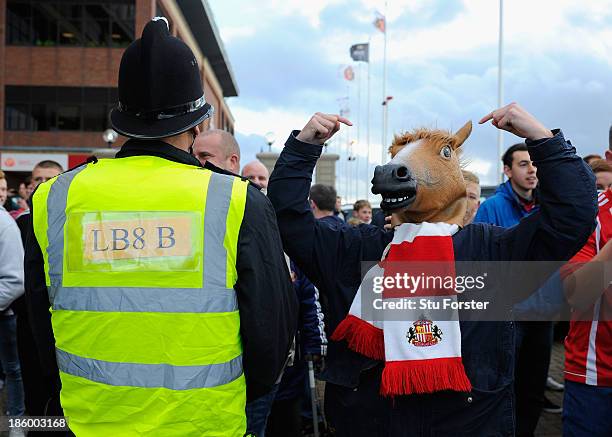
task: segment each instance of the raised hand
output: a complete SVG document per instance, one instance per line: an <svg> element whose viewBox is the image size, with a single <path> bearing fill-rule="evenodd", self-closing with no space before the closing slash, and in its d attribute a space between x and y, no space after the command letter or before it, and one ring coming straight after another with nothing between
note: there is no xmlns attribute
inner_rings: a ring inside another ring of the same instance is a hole
<svg viewBox="0 0 612 437"><path fill-rule="evenodd" d="M553 133L528 112L516 103L513 103L493 111L482 118L479 122L479 125L491 120L493 125L499 129L505 130L523 138L534 140L553 137Z"/></svg>
<svg viewBox="0 0 612 437"><path fill-rule="evenodd" d="M317 111L311 118L304 128L300 132L297 137L299 141L311 144L322 145L334 135L340 128L340 123L350 126L352 126L352 122L345 118L338 115L330 114L324 114Z"/></svg>

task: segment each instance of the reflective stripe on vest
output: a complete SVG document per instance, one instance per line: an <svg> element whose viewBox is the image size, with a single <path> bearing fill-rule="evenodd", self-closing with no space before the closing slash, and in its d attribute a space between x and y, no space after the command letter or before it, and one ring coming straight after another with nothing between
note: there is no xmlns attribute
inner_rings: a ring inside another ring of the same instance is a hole
<svg viewBox="0 0 612 437"><path fill-rule="evenodd" d="M230 312L238 310L237 299L233 289L220 288L216 289L207 288L204 295L200 289L181 288L173 289L158 288L118 287L57 287L52 305L54 310L91 311L120 312L134 312L205 313Z"/></svg>
<svg viewBox="0 0 612 437"><path fill-rule="evenodd" d="M167 388L173 390L187 390L197 388L215 387L230 383L242 374L242 360L241 356L224 363L201 366L173 366L166 364L147 364L117 363L80 357L58 349L56 353L59 368L66 373L109 385L157 388Z"/></svg>
<svg viewBox="0 0 612 437"><path fill-rule="evenodd" d="M48 268L48 274L50 282L49 293L50 301L53 302L57 288L61 287L63 270L64 242L64 228L66 221L66 207L68 190L75 176L85 169L84 165L74 170L58 176L51 186L47 199L47 237L49 245L47 250L49 267Z"/></svg>

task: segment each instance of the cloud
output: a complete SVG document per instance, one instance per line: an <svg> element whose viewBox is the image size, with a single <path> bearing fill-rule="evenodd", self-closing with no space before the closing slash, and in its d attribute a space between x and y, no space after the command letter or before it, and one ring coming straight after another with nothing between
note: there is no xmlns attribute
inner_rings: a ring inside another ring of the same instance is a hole
<svg viewBox="0 0 612 437"><path fill-rule="evenodd" d="M491 179L494 175L492 174L495 170L492 163L478 158L469 159L465 169L474 173L481 179Z"/></svg>
<svg viewBox="0 0 612 437"><path fill-rule="evenodd" d="M352 63L348 53L350 45L371 39L370 88L370 155L372 162L380 162L382 135L382 34L372 26L374 10L384 11L384 0L316 0L311 6L299 1L263 0L256 3L233 0L211 0L212 6L241 90L241 96L228 102L236 119L236 128L244 137L245 144L256 153L265 143L262 137L267 131L276 131L279 142L274 146L277 151L292 128L300 128L315 111L337 112L339 108L339 97L350 96L351 119L361 125L359 138L356 128L346 129L329 148L340 155L338 184L355 195L365 192L374 167L367 168L365 64L362 72L360 112L357 103L358 79L349 84L338 75L339 66ZM582 155L601 151L606 145L612 110L612 100L606 90L612 89L612 0L577 2L573 0L515 0L504 3L504 90L505 102L517 101L549 127L561 127ZM389 140L393 133L423 125L455 130L469 119L475 121L497 106L497 47L499 2L488 0L396 0L389 2L387 94L395 96L389 107ZM465 145L465 154L485 184L496 184L497 152L497 130L488 124L476 126ZM350 152L358 156L361 170L354 172L354 164L347 164L348 144L352 139L360 139ZM519 140L507 132L503 135L505 148ZM357 173L360 177L356 194L353 185L344 183Z"/></svg>
<svg viewBox="0 0 612 437"><path fill-rule="evenodd" d="M329 7L342 4L349 4L349 0L310 0L306 3L302 0L263 0L255 2L247 2L243 0L214 0L210 2L219 25L233 25L249 23L256 23L266 25L271 22L282 20L288 23L307 23L311 29L318 29L321 24L320 16Z"/></svg>
<svg viewBox="0 0 612 437"><path fill-rule="evenodd" d="M309 119L312 114L306 111L302 112L287 111L286 109L277 107L270 107L260 110L256 110L238 105L233 105L232 111L236 119L236 129L243 134L248 135L254 134L262 137L268 132L274 132L278 143L274 145L280 149L284 143L285 138L289 135L292 129L301 129Z"/></svg>
<svg viewBox="0 0 612 437"><path fill-rule="evenodd" d="M226 44L230 43L239 38L247 38L255 36L256 31L255 27L247 26L237 26L233 27L227 26L221 29L220 31L222 39Z"/></svg>

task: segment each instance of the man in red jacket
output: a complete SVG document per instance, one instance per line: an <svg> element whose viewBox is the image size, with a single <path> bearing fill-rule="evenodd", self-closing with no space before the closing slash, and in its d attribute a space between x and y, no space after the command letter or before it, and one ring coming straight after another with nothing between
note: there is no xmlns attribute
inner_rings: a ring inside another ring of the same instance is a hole
<svg viewBox="0 0 612 437"><path fill-rule="evenodd" d="M601 297L601 288L601 262L612 260L612 244L607 244L612 238L612 190L607 190L598 195L599 210L596 229L584 247L572 258L571 263L589 263L579 265L579 269L566 277L565 282L566 293L576 315L570 323L570 329L565 342L565 390L563 414L564 436L608 436L612 435L612 363L612 288L608 287ZM573 281L576 285L575 289L568 291Z"/></svg>

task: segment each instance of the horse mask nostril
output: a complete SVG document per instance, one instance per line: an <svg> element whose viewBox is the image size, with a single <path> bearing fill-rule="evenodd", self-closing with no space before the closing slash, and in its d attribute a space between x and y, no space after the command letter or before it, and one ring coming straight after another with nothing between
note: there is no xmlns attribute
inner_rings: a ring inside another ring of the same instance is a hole
<svg viewBox="0 0 612 437"><path fill-rule="evenodd" d="M404 181L410 179L410 174L408 168L405 166L400 166L394 170L394 175L397 180Z"/></svg>

